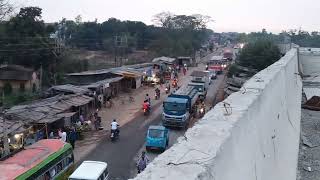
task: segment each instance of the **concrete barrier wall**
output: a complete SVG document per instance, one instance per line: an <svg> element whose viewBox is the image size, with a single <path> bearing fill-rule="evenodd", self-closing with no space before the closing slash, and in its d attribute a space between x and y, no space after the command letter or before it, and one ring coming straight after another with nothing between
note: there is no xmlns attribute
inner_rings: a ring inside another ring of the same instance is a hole
<svg viewBox="0 0 320 180"><path fill-rule="evenodd" d="M205 179L222 180L292 180L296 179L296 171L297 159L299 147L301 90L302 86L301 79L298 73L298 68L297 51L292 49L279 61L257 74L245 84L240 91L229 96L224 102L220 103L192 128L187 131L185 137L180 138L177 144L159 156L148 166L146 170L135 178L137 180L148 180L165 179L176 180L180 179L187 180Z"/></svg>
<svg viewBox="0 0 320 180"><path fill-rule="evenodd" d="M320 71L320 57L319 59L320 53L320 48L299 48L299 51L300 63L302 67L303 73L305 75L311 75L311 76L315 75L319 75Z"/></svg>

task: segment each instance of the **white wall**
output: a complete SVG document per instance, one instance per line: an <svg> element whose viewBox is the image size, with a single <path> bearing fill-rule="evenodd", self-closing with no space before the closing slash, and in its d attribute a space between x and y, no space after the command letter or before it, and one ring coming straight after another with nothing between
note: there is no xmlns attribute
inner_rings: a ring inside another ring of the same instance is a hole
<svg viewBox="0 0 320 180"><path fill-rule="evenodd" d="M319 75L320 73L320 48L299 48L299 51L300 63L302 66L302 68L304 75L312 75L310 76Z"/></svg>
<svg viewBox="0 0 320 180"><path fill-rule="evenodd" d="M297 54L295 48L286 54L282 59L266 69L260 72L247 82L240 91L231 95L223 102L218 104L214 109L207 113L205 117L192 128L187 131L186 138L181 138L178 143L158 157L150 164L144 172L135 178L137 180L154 180L158 179L183 180L208 179L219 180L294 180L296 177L296 169L299 146L301 89L302 85L298 70ZM227 103L224 108L224 103Z"/></svg>

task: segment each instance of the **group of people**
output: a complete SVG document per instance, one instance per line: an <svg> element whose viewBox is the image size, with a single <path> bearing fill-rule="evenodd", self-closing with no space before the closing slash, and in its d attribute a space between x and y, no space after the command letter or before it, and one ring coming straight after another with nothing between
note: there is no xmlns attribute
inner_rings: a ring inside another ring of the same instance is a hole
<svg viewBox="0 0 320 180"><path fill-rule="evenodd" d="M50 132L49 137L50 139L54 139L58 138L62 141L64 142L68 142L73 146L71 147L75 148L75 143L77 139L77 134L76 129L77 128L73 127L69 129L68 134L64 129L60 128L58 131L58 137L56 136L55 135L53 131Z"/></svg>

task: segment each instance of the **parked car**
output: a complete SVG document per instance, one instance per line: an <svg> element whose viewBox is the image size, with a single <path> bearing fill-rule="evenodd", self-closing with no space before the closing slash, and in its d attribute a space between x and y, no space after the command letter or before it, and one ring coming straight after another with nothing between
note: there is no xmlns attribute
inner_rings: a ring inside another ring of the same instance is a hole
<svg viewBox="0 0 320 180"><path fill-rule="evenodd" d="M146 150L149 151L152 149L160 149L162 152L165 151L169 144L169 130L163 126L150 126L148 129L147 133L146 142Z"/></svg>

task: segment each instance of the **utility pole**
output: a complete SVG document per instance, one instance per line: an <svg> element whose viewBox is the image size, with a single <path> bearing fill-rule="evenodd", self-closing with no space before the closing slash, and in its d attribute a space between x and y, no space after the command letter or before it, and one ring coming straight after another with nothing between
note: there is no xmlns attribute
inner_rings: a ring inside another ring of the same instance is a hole
<svg viewBox="0 0 320 180"><path fill-rule="evenodd" d="M42 83L43 75L42 62L40 66L40 71L39 84L39 90L42 91Z"/></svg>
<svg viewBox="0 0 320 180"><path fill-rule="evenodd" d="M115 66L121 66L123 65L123 61L122 63L124 57L126 53L126 49L128 45L127 35L126 37L126 35L118 36L116 34L114 43L115 49ZM118 55L118 51L119 53L119 58ZM118 59L120 60L118 63Z"/></svg>

